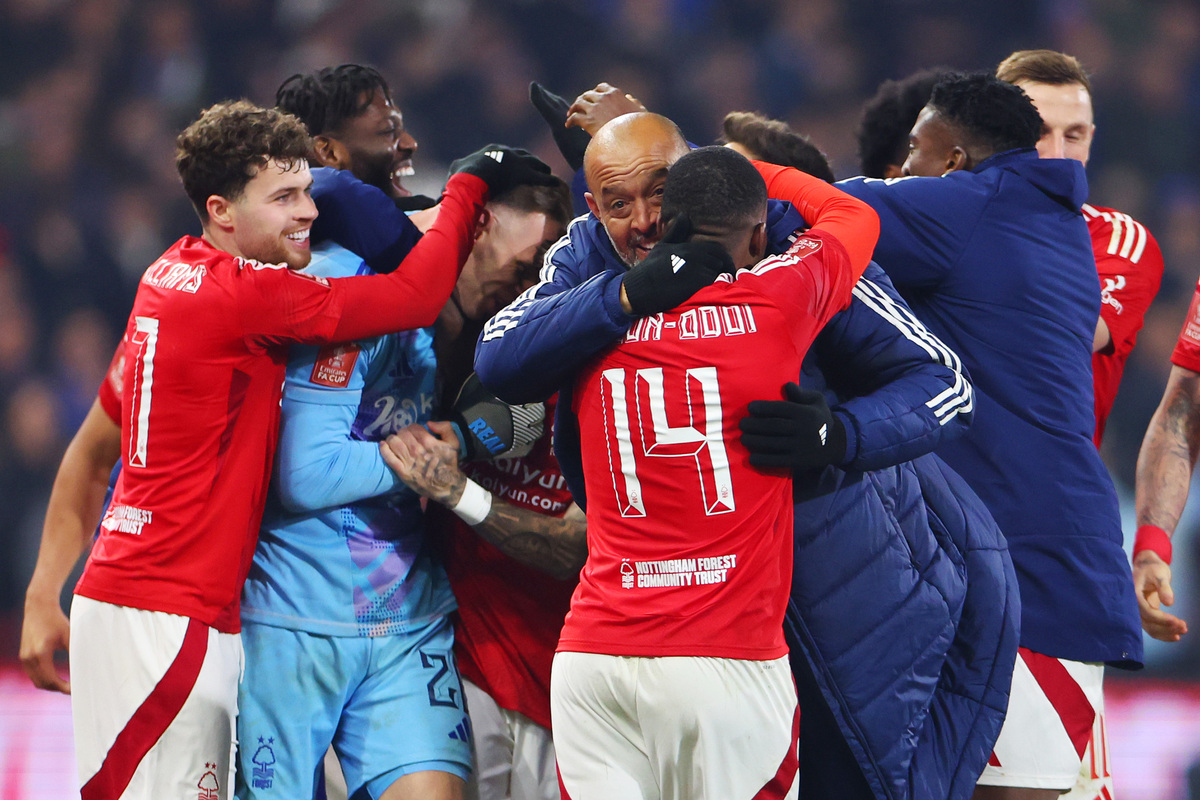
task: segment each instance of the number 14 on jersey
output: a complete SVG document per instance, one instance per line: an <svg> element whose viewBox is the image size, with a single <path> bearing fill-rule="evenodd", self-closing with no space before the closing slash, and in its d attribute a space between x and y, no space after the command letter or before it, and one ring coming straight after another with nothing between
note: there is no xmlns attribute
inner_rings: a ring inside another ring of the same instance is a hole
<svg viewBox="0 0 1200 800"><path fill-rule="evenodd" d="M601 388L608 454L618 507L623 517L646 517L647 509L638 468L664 472L673 491L694 495L707 516L735 511L734 489L723 431L724 419L717 369L710 366L671 372L665 379L663 368L628 369L614 368L602 372ZM672 426L667 416L679 424ZM650 459L666 459L656 464Z"/></svg>

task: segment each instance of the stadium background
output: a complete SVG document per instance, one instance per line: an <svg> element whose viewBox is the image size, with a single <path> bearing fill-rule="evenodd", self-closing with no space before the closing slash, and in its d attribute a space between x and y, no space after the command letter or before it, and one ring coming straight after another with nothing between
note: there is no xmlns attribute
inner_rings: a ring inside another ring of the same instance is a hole
<svg viewBox="0 0 1200 800"><path fill-rule="evenodd" d="M409 129L420 143L409 188L436 195L450 160L493 140L528 147L568 175L544 124L528 104L527 85L533 79L570 98L605 79L678 121L692 141L710 142L727 110L754 109L790 121L828 153L839 178L858 173L853 133L861 105L880 82L929 65L988 70L1015 48L1049 47L1076 54L1093 74L1098 131L1089 172L1093 202L1127 211L1155 232L1167 261L1163 284L1130 362L1107 430L1104 456L1124 499L1127 539L1132 537L1131 487L1138 446L1165 383L1170 353L1200 269L1200 3L1190 0L557 0L0 0L0 472L0 798L75 797L66 698L33 691L16 666L22 596L35 558L44 507L62 449L86 412L122 328L139 274L170 242L199 228L172 169L173 137L203 106L240 95L266 105L282 79L294 72L351 61L374 64L388 77ZM1110 737L1120 798L1200 798L1200 629L1176 645L1149 644L1147 670L1137 675L1110 673ZM1200 512L1190 508L1176 538L1178 611L1200 628Z"/></svg>

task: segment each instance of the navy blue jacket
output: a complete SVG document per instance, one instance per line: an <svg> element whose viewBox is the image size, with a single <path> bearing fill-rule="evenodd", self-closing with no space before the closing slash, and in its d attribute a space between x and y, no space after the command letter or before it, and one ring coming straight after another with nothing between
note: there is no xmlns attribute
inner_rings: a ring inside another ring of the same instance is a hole
<svg viewBox="0 0 1200 800"><path fill-rule="evenodd" d="M897 466L862 473L829 468L813 481L797 482L792 594L784 625L801 704L801 799L835 797L847 800L940 798L965 800L971 796L1003 723L1018 642L1019 604L1016 579L1002 534L979 498L936 456L928 455Z"/></svg>
<svg viewBox="0 0 1200 800"><path fill-rule="evenodd" d="M847 453L841 465L862 470L892 464L930 451L949 430L954 437L969 424L973 400L972 386L956 355L918 322L877 267L871 265L855 289L851 307L834 317L814 343L810 353L839 378L845 403L833 409L847 429ZM484 384L501 399L511 403L535 402L569 389L577 370L597 353L623 338L636 318L625 313L620 306L621 279L626 271L600 222L590 214L573 220L566 235L547 252L540 281L486 323L476 353L475 368ZM805 223L789 204L771 201L767 214L771 253L786 252L795 231ZM569 413L570 403L559 401L559 414ZM571 486L582 489L581 479Z"/></svg>
<svg viewBox="0 0 1200 800"><path fill-rule="evenodd" d="M837 185L872 205L881 217L881 236L874 255L920 319L963 358L976 384L976 418L967 435L941 445L937 452L980 495L1008 540L1021 589L1022 645L1049 656L1140 667L1143 643L1129 563L1124 554L1115 488L1091 440L1095 426L1091 350L1100 304L1100 288L1088 231L1079 209L1088 191L1082 166L1073 160L1039 159L1034 149L998 153L971 171L958 171L942 178L853 179Z"/></svg>
<svg viewBox="0 0 1200 800"><path fill-rule="evenodd" d="M359 256L377 273L391 273L421 238L421 232L402 210L379 188L364 183L348 170L321 167L312 169L313 183L312 196L319 212L311 231L312 244L332 240Z"/></svg>

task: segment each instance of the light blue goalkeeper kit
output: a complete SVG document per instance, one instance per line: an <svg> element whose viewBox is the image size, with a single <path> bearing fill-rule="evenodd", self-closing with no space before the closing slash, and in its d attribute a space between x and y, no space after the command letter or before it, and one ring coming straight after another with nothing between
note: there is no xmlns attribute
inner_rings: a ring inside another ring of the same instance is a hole
<svg viewBox="0 0 1200 800"><path fill-rule="evenodd" d="M436 367L431 329L419 329L332 347L292 347L282 402L282 418L271 492L241 606L247 667L240 698L238 798L312 797L321 757L332 742L352 793L361 790L374 799L404 773L433 769L466 776L470 766L469 735L447 616L456 606L447 576L426 538L420 499L397 479L380 457L379 442L407 425L429 421L436 404ZM351 276L371 271L358 256L332 243L317 247L306 273L318 279Z"/></svg>
<svg viewBox="0 0 1200 800"><path fill-rule="evenodd" d="M452 611L456 605L442 566L433 559L426 542L420 498L400 482L383 461L377 442L410 424L428 422L436 403L435 363L431 330L417 329L351 344L323 347L293 346L286 377L279 445L269 499L252 568L243 593L242 620L337 636L371 636L408 632ZM318 248L306 273L321 277L343 277L369 272L361 258L331 243Z"/></svg>

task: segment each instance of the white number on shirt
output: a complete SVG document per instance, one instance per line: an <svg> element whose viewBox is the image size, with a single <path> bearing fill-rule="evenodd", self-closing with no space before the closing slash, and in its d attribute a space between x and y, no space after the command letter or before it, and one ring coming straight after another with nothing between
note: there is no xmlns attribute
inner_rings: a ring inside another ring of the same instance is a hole
<svg viewBox="0 0 1200 800"><path fill-rule="evenodd" d="M159 321L153 318L139 316L135 318L136 331L131 341L136 348L131 416L131 434L129 440L128 467L145 467L147 463L148 425L151 405L153 382L153 365L158 337Z"/></svg>
<svg viewBox="0 0 1200 800"><path fill-rule="evenodd" d="M662 368L632 370L612 369L603 372L601 386L609 458L618 505L623 517L645 517L646 513L633 437L636 432L641 454L650 458L688 458L695 464L705 515L731 513L735 508L730 466L722 433L723 415L716 367L689 368L683 376L682 385L671 385L674 407L685 405L689 424L674 427L667 422L667 399ZM626 386L627 379L633 380L634 413L631 417ZM697 412L703 409L703 419L697 425ZM690 487L680 486L680 491L690 491Z"/></svg>

